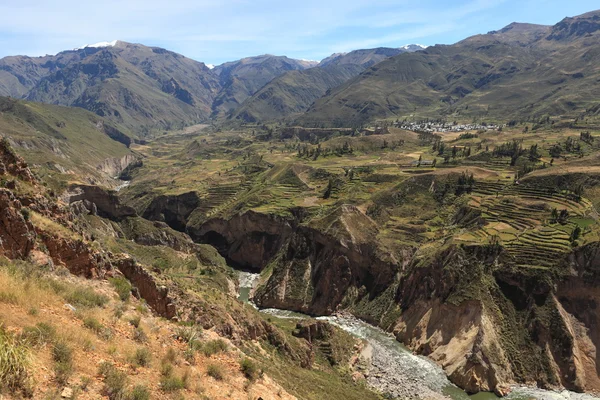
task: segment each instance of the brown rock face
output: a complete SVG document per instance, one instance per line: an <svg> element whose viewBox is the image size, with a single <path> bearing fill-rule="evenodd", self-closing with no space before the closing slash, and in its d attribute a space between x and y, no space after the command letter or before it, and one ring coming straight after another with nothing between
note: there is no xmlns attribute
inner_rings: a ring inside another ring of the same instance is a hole
<svg viewBox="0 0 600 400"><path fill-rule="evenodd" d="M115 220L121 220L127 217L136 216L136 211L131 207L121 204L119 198L115 192L107 190L97 186L89 185L76 185L71 187L72 193L69 194L66 199L69 204L77 203L82 201L90 203L94 205L94 208L100 216Z"/></svg>
<svg viewBox="0 0 600 400"><path fill-rule="evenodd" d="M43 231L39 231L39 236L44 243L54 263L66 266L72 274L83 276L90 278L98 278L103 277L106 270L111 268L109 262L104 259L101 254L90 248L88 244L80 240L71 240L59 237Z"/></svg>
<svg viewBox="0 0 600 400"><path fill-rule="evenodd" d="M35 240L35 232L32 225L25 218L23 209L20 201L15 198L12 192L6 189L0 189L0 254L12 259L25 259L33 248Z"/></svg>
<svg viewBox="0 0 600 400"><path fill-rule="evenodd" d="M293 230L291 222L283 218L249 211L243 214L235 216L229 220L215 219L210 220L198 227L188 226L187 230L191 237L198 242L211 244L228 260L244 268L260 270L274 257L291 235Z"/></svg>
<svg viewBox="0 0 600 400"><path fill-rule="evenodd" d="M133 285L138 290L140 297L144 299L153 310L160 315L168 319L173 318L176 314L176 308L172 298L169 295L169 291L166 286L159 285L149 272L142 266L138 264L131 258L127 256L122 256L113 260L113 264Z"/></svg>

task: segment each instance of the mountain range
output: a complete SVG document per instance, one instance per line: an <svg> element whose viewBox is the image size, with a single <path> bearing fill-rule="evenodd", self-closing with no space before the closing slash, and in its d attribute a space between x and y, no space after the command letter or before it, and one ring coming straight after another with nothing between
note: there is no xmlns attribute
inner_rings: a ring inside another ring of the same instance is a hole
<svg viewBox="0 0 600 400"><path fill-rule="evenodd" d="M52 104L85 108L115 123L120 129L133 135L142 137L158 131L176 128L214 118L222 119L233 114L243 103L276 78L289 73L327 68L326 72L314 72L316 76L326 74L305 99L298 99L291 109L302 112L329 89L356 75L367 67L393 55L422 48L412 45L402 49L383 49L361 50L342 55L338 54L319 62L293 59L284 56L264 55L245 58L213 67L164 49L119 41L96 43L44 57L11 56L0 59L0 95ZM282 117L281 111L273 109L252 119L268 116Z"/></svg>
<svg viewBox="0 0 600 400"><path fill-rule="evenodd" d="M361 49L332 55L319 62L293 59L284 56L264 55L245 58L213 67L164 49L119 41L98 43L44 57L11 56L0 59L0 95L52 104L85 108L110 121L118 129L133 137L143 137L192 124L209 121L243 123L278 121L292 122L307 126L359 126L377 119L435 117L442 115L454 119L473 119L539 118L549 115L577 116L595 109L600 92L600 11L564 19L554 26L513 23L502 29L470 37L452 45L419 46L407 45L400 48Z"/></svg>

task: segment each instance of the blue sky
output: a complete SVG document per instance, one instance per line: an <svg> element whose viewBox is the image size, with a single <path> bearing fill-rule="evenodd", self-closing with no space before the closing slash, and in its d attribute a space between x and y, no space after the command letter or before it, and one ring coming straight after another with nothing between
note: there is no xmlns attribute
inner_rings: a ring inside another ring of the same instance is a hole
<svg viewBox="0 0 600 400"><path fill-rule="evenodd" d="M22 54L36 56L55 53L87 44L116 39L167 48L203 62L216 64L248 56L268 53L304 59L319 60L335 52L343 52L358 48L397 47L409 43L417 43L427 45L453 43L471 35L501 28L514 21L544 24L553 24L564 18L600 8L599 0L426 0L422 1L388 0L314 0L293 1L289 0L137 0L30 0L24 1L0 0L0 56Z"/></svg>

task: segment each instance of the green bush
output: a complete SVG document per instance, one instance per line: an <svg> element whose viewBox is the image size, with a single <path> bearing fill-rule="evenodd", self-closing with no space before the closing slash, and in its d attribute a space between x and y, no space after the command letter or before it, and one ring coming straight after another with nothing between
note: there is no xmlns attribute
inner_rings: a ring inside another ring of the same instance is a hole
<svg viewBox="0 0 600 400"><path fill-rule="evenodd" d="M161 378L160 385L161 389L165 392L172 392L181 390L185 388L186 384L182 378L170 375L172 376L164 376Z"/></svg>
<svg viewBox="0 0 600 400"><path fill-rule="evenodd" d="M198 339L202 336L202 331L194 326L182 326L177 328L176 335L177 338L187 343L192 343Z"/></svg>
<svg viewBox="0 0 600 400"><path fill-rule="evenodd" d="M140 326L141 320L141 316L137 315L137 316L132 317L129 321L130 324L136 328L137 328Z"/></svg>
<svg viewBox="0 0 600 400"><path fill-rule="evenodd" d="M138 348L135 352L133 356L133 361L135 365L142 367L146 367L150 365L150 362L152 357L150 351L146 348Z"/></svg>
<svg viewBox="0 0 600 400"><path fill-rule="evenodd" d="M150 393L147 387L143 385L138 385L134 386L129 397L128 396L128 400L149 400L150 398Z"/></svg>
<svg viewBox="0 0 600 400"><path fill-rule="evenodd" d="M24 395L31 395L31 384L29 372L29 349L23 342L17 340L0 325L0 392L5 391L12 393L16 393L20 392Z"/></svg>
<svg viewBox="0 0 600 400"><path fill-rule="evenodd" d="M72 358L73 352L71 348L63 341L58 341L60 342L55 343L52 349L52 356L55 363L54 366L54 370L57 381L61 384L66 384L69 378L73 372L73 362Z"/></svg>
<svg viewBox="0 0 600 400"><path fill-rule="evenodd" d="M34 326L30 327L25 327L21 334L21 338L26 341L33 346L41 346L45 344L50 343L54 341L56 336L56 329L52 325L42 322L40 322Z"/></svg>
<svg viewBox="0 0 600 400"><path fill-rule="evenodd" d="M101 375L104 381L103 393L111 400L122 400L126 398L127 375L123 372L119 371L113 364L104 361L99 368L99 375Z"/></svg>
<svg viewBox="0 0 600 400"><path fill-rule="evenodd" d="M131 293L132 287L131 283L125 278L121 276L117 276L109 279L109 281L114 288L117 293L122 301L127 301L129 298Z"/></svg>
<svg viewBox="0 0 600 400"><path fill-rule="evenodd" d="M243 374L250 380L256 380L261 374L261 372L259 368L254 361L248 358L243 358L240 362L240 368Z"/></svg>
<svg viewBox="0 0 600 400"><path fill-rule="evenodd" d="M223 380L224 378L224 374L223 369L220 365L212 363L209 363L207 367L207 374L217 380Z"/></svg>
<svg viewBox="0 0 600 400"><path fill-rule="evenodd" d="M220 339L212 340L207 342L202 345L201 350L205 356L209 357L220 352L225 352L228 348L227 344L224 340Z"/></svg>
<svg viewBox="0 0 600 400"><path fill-rule="evenodd" d="M93 290L88 288L77 288L72 291L65 294L64 297L68 302L75 306L91 308L92 307L103 307L109 301L108 297L101 294L97 293Z"/></svg>
<svg viewBox="0 0 600 400"><path fill-rule="evenodd" d="M86 317L83 321L85 327L93 331L101 338L105 340L109 340L112 338L113 334L112 330L108 327L106 327L93 317Z"/></svg>

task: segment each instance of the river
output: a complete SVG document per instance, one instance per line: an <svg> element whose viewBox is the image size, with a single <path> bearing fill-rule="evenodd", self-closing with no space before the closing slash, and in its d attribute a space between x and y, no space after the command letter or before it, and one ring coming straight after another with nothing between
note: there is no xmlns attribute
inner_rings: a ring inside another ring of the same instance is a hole
<svg viewBox="0 0 600 400"><path fill-rule="evenodd" d="M494 393L482 392L473 395L469 395L449 381L442 368L426 357L415 355L392 336L382 330L356 318L349 316L324 316L315 318L326 321L338 327L367 342L370 364L367 378L367 383L373 388L383 393L388 393L395 398L425 398L429 399L446 398L457 400L484 400L499 399ZM511 392L505 399L512 400L538 399L543 400L590 400L599 398L586 394L582 394L566 391L551 391L528 387L514 386ZM239 300L249 302L249 295L257 280L259 275L246 272L240 272L240 291ZM297 319L312 318L305 315L285 310L271 309L264 309L260 312L280 318L292 318Z"/></svg>

